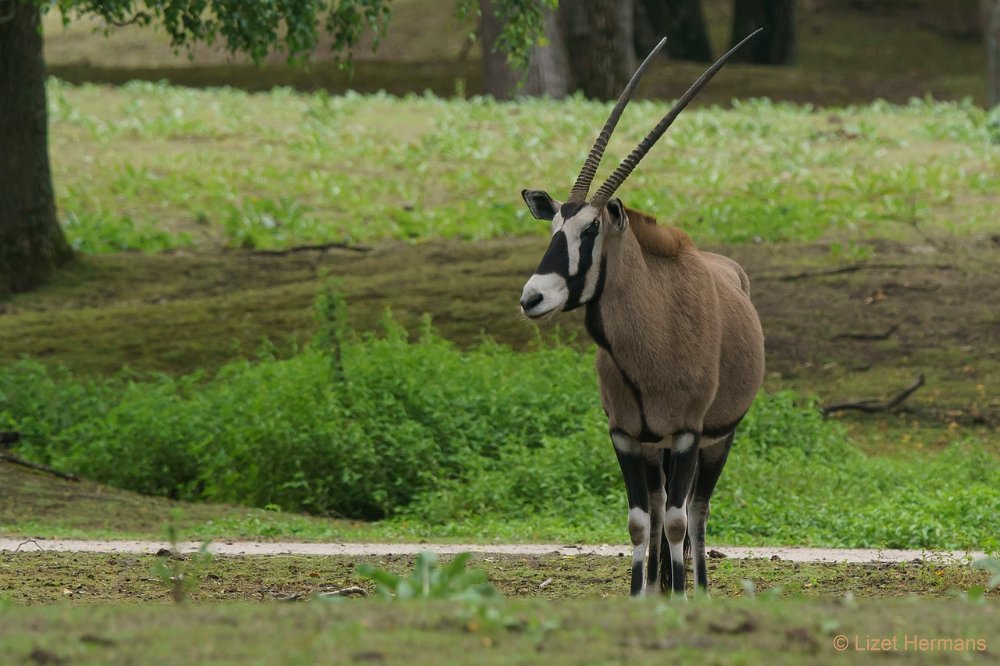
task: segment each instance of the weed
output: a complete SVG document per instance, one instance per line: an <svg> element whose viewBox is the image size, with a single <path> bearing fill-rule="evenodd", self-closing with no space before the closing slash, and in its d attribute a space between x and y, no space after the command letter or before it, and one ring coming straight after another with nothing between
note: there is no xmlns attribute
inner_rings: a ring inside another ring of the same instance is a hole
<svg viewBox="0 0 1000 666"><path fill-rule="evenodd" d="M1000 558L984 558L975 562L973 566L978 569L983 569L991 573L992 576L987 583L987 587L991 589L1000 588Z"/></svg>
<svg viewBox="0 0 1000 666"><path fill-rule="evenodd" d="M166 587L170 590L171 597L176 604L184 603L188 598L192 590L196 588L203 572L213 559L209 549L209 542L202 542L197 552L189 554L186 559L180 552L178 545L177 531L172 522L166 527L168 540L171 546L167 552L158 555L156 564L151 568L150 573Z"/></svg>
<svg viewBox="0 0 1000 666"><path fill-rule="evenodd" d="M387 599L405 600L422 599L443 599L474 602L480 602L499 598L499 592L487 579L486 572L480 569L467 569L466 566L471 558L471 553L460 553L449 563L440 567L436 565L437 555L426 551L418 554L412 573L407 578L367 564L358 565L358 575L375 582L379 597Z"/></svg>

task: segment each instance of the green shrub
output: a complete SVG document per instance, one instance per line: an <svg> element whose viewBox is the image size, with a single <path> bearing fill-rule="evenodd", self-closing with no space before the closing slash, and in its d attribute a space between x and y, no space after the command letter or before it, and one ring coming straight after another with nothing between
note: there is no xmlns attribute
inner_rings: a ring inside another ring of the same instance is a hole
<svg viewBox="0 0 1000 666"><path fill-rule="evenodd" d="M342 303L328 295L319 302L326 321L315 344L284 361L263 353L260 360L232 362L215 375L136 377L125 372L113 378L82 380L26 359L0 369L0 429L22 432L21 455L124 488L182 499L223 501L363 519L388 519L386 534L527 539L566 538L614 541L625 540L625 497L598 396L592 355L555 343L524 354L487 341L468 353L435 335L428 324L414 341L388 316L381 335L357 336L343 330ZM738 544L808 544L853 547L984 547L1000 533L1000 463L977 442L958 442L942 453L899 458L870 457L851 444L843 428L791 393L760 395L742 425L714 502L709 534L715 542Z"/></svg>

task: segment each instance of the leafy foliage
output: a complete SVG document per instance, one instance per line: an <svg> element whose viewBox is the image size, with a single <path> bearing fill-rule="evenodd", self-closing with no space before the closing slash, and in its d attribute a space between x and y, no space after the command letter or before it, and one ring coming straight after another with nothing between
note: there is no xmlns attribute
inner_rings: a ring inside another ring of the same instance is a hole
<svg viewBox="0 0 1000 666"><path fill-rule="evenodd" d="M515 70L526 71L529 63L532 48L542 36L545 9L555 9L559 0L491 0L492 9L502 27L495 47L508 55L508 60ZM476 0L458 0L458 17L465 19L481 14L480 3Z"/></svg>
<svg viewBox="0 0 1000 666"><path fill-rule="evenodd" d="M342 325L342 303L328 294L318 307L328 321L316 343L287 359L275 359L265 347L258 362L231 362L216 375L135 377L126 373L111 378L83 380L25 359L0 370L0 429L22 432L21 455L124 488L185 499L232 502L364 519L391 519L383 527L386 535L619 541L625 537L626 502L597 394L592 355L558 343L522 354L488 341L466 353L438 337L427 323L415 341L388 316L381 336L350 334ZM975 441L957 442L939 455L919 454L902 459L868 456L851 444L843 428L791 393L760 396L742 426L712 507L711 538L731 544L803 544L854 547L996 548L1000 525L1000 462Z"/></svg>
<svg viewBox="0 0 1000 666"><path fill-rule="evenodd" d="M154 21L163 26L174 47L189 47L198 42L212 44L221 39L228 51L246 53L259 63L272 50L285 51L292 60L306 56L316 45L321 22L333 38L332 49L336 54L349 53L355 48L366 31L371 31L377 39L387 30L391 10L387 0L269 0L265 2L235 2L224 0L202 0L137 2L133 0L35 0L42 8L57 7L67 23L74 14L93 14L113 25L131 23L146 26Z"/></svg>
<svg viewBox="0 0 1000 666"><path fill-rule="evenodd" d="M230 0L137 1L133 0L34 0L44 10L57 7L67 24L75 14L92 14L104 19L109 26L129 24L147 26L155 22L163 26L175 48L191 47L196 43L214 44L219 39L231 53L245 53L258 63L273 51L284 51L292 61L304 59L317 45L321 25L331 37L331 50L339 57L345 55L349 58L367 32L374 36L373 49L377 47L390 22L392 9L389 0L269 0L262 2L238 2ZM493 11L504 26L497 44L517 68L525 69L533 46L542 34L543 8L555 8L556 0L493 0ZM479 4L472 0L456 0L459 17L468 18L479 14Z"/></svg>
<svg viewBox="0 0 1000 666"><path fill-rule="evenodd" d="M404 600L423 599L443 599L475 602L499 598L500 594L492 584L488 582L486 571L479 569L467 569L466 565L471 558L470 552L456 555L452 561L441 567L436 566L437 555L426 551L418 554L412 573L407 578L367 564L357 566L358 573L363 577L375 582L379 596L388 599Z"/></svg>

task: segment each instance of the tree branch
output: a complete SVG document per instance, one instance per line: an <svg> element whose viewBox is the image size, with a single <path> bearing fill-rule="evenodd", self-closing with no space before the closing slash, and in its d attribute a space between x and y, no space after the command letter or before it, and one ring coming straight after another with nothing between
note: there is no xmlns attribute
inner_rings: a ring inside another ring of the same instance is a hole
<svg viewBox="0 0 1000 666"><path fill-rule="evenodd" d="M886 402L881 403L874 399L834 403L821 408L824 418L835 412L850 410L861 411L867 413L873 413L891 410L905 400L925 384L925 376L921 373L913 384L901 391Z"/></svg>
<svg viewBox="0 0 1000 666"><path fill-rule="evenodd" d="M792 274L766 276L761 276L760 279L788 282L819 277L824 277L856 272L864 270L881 270L927 268L942 270L950 270L955 268L950 264L916 264L894 263L858 263L836 268L814 271L804 271Z"/></svg>
<svg viewBox="0 0 1000 666"><path fill-rule="evenodd" d="M126 21L117 21L112 19L108 19L109 24L119 27L123 27L138 23L148 24L153 19L152 15L144 11L139 11L130 19Z"/></svg>

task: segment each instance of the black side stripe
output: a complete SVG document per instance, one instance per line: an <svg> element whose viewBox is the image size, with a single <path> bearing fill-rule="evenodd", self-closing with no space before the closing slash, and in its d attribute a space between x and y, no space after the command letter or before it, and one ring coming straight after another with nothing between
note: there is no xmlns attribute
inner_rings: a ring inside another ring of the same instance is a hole
<svg viewBox="0 0 1000 666"><path fill-rule="evenodd" d="M584 322L588 332L597 345L607 352L633 396L639 409L641 431L634 437L639 441L645 443L657 442L663 439L662 435L654 432L649 428L646 418L643 399L640 389L633 379L622 369L614 354L604 328L600 305L600 295L603 289L606 264L606 260L602 259L600 276L594 297L587 305ZM625 433L632 437L630 433Z"/></svg>
<svg viewBox="0 0 1000 666"><path fill-rule="evenodd" d="M735 430L746 414L745 412L734 421L728 424L719 427L705 426L702 432L703 436L714 439L723 437L735 431Z"/></svg>

